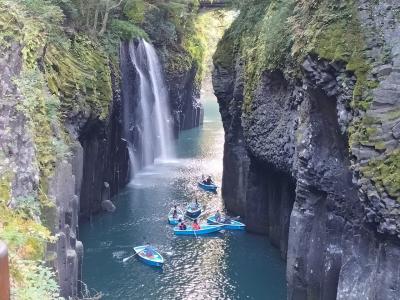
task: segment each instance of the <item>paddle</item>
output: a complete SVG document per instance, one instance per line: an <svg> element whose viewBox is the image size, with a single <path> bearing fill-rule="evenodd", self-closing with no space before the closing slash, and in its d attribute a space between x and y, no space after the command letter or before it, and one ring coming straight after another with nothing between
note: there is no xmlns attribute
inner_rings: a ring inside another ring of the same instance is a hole
<svg viewBox="0 0 400 300"><path fill-rule="evenodd" d="M127 261L138 254L142 252L143 252L144 248L143 250L136 253L130 256L123 259L123 262L126 262Z"/></svg>
<svg viewBox="0 0 400 300"><path fill-rule="evenodd" d="M193 229L193 227L192 227L194 234L196 239L197 239L196 230Z"/></svg>
<svg viewBox="0 0 400 300"><path fill-rule="evenodd" d="M144 251L146 248L144 248L144 249L130 256L123 259L123 262L126 262L127 261L138 254Z"/></svg>

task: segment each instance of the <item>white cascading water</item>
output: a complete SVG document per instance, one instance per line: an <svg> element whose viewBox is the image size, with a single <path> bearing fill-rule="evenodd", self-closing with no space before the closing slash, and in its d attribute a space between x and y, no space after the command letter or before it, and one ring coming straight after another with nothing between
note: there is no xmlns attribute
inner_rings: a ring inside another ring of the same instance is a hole
<svg viewBox="0 0 400 300"><path fill-rule="evenodd" d="M156 131L159 137L160 149L160 158L163 160L167 160L173 157L172 141L173 141L171 124L170 119L171 121L170 111L168 105L168 92L166 88L161 66L154 48L150 44L143 40L143 44L147 55L150 78L153 94L155 99L154 106L156 121Z"/></svg>
<svg viewBox="0 0 400 300"><path fill-rule="evenodd" d="M129 45L129 49L131 61L137 71L139 78L139 97L140 115L142 123L141 130L141 141L142 149L141 157L130 158L133 165L140 159L142 167L150 166L156 160L166 161L174 158L173 140L171 116L169 106L168 92L166 88L162 70L158 57L154 48L144 40L140 40L136 46L132 40Z"/></svg>

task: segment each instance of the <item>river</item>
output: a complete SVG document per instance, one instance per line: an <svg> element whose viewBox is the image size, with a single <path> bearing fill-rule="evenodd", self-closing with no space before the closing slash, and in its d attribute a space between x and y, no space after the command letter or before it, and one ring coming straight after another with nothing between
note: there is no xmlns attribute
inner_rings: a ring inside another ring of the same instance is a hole
<svg viewBox="0 0 400 300"><path fill-rule="evenodd" d="M157 164L142 171L115 199L117 210L112 214L103 214L93 217L91 221L80 225L80 237L85 247L83 267L83 280L90 288L103 293L103 299L161 299L165 300L208 299L246 299L277 300L286 299L285 263L280 259L278 250L271 246L266 237L245 232L226 231L207 237L178 237L173 235L172 228L167 223L166 216L173 202L183 205L197 198L210 212L224 207L219 193L213 194L199 190L195 182L201 174L212 174L218 184L221 184L223 145L224 135L217 104L215 99L206 99L205 104L205 121L202 127L184 131L176 142L177 160ZM134 258L123 264L122 259L132 254L132 247L147 243L154 245L164 255L165 265L161 270L146 265Z"/></svg>

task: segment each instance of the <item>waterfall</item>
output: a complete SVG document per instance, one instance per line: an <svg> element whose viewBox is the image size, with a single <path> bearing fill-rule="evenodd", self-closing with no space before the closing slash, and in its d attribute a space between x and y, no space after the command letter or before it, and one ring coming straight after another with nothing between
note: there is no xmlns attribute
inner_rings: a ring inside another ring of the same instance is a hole
<svg viewBox="0 0 400 300"><path fill-rule="evenodd" d="M136 73L134 82L127 82L123 80L123 84L130 84L136 86L135 95L123 95L124 99L125 105L129 105L128 111L134 111L134 116L130 113L125 114L125 118L130 118L123 123L135 124L134 126L125 124L125 128L129 127L127 136L129 147L129 153L132 172L152 164L156 161L166 161L174 158L173 135L172 127L173 123L169 107L168 91L166 87L162 69L156 52L152 45L141 39L137 42L131 41L128 46L128 53L123 54L131 60L122 63L131 63ZM131 120L135 118L138 120Z"/></svg>

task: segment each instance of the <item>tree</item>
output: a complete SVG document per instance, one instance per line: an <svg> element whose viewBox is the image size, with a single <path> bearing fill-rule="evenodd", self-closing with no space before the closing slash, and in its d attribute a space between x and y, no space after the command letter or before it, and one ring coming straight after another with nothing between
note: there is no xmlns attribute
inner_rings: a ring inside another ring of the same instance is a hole
<svg viewBox="0 0 400 300"><path fill-rule="evenodd" d="M102 26L100 31L99 34L100 36L103 35L106 30L108 20L110 12L118 7L122 4L123 0L119 0L118 4L117 2L116 4L115 1L109 0L105 0L105 10L102 22Z"/></svg>
<svg viewBox="0 0 400 300"><path fill-rule="evenodd" d="M81 24L84 19L85 21L85 26L92 36L100 36L105 33L111 12L121 6L124 0L79 0L79 8L81 19ZM98 30L98 26L101 25L99 32Z"/></svg>

